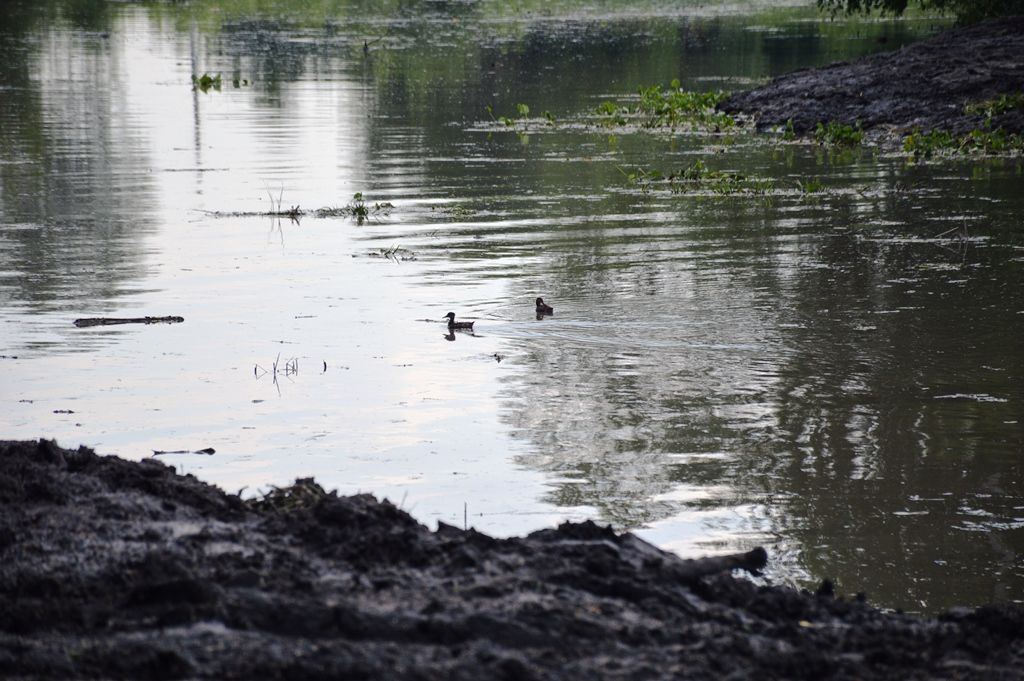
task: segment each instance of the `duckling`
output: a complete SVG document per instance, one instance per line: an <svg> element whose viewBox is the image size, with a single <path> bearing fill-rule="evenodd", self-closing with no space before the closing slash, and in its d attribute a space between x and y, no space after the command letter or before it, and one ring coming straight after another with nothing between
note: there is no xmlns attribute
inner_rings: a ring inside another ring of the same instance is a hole
<svg viewBox="0 0 1024 681"><path fill-rule="evenodd" d="M455 322L455 314L452 312L448 312L444 317L448 319L448 326L449 330L460 329L465 329L472 330L475 322Z"/></svg>
<svg viewBox="0 0 1024 681"><path fill-rule="evenodd" d="M538 315L552 315L554 312L554 308L544 303L543 299L539 296L536 300L536 311Z"/></svg>

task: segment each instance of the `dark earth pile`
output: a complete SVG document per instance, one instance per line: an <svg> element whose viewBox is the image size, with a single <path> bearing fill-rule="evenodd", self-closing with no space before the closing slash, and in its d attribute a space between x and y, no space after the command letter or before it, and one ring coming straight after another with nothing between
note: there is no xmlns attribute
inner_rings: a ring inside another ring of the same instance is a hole
<svg viewBox="0 0 1024 681"><path fill-rule="evenodd" d="M0 678L207 679L843 679L1024 679L1024 611L1007 606L953 612L936 619L882 612L858 601L782 588L765 588L732 576L727 566L763 566L763 550L709 561L684 561L629 535L582 522L505 541L444 525L432 533L395 506L368 496L337 497L308 480L248 503L153 460L135 463L44 442L0 442Z"/></svg>
<svg viewBox="0 0 1024 681"><path fill-rule="evenodd" d="M940 129L962 134L985 125L985 114L964 112L966 104L1024 91L1024 17L1012 17L951 30L894 52L879 54L815 69L802 69L777 78L765 86L733 95L719 107L725 112L755 115L759 130L784 125L791 118L795 132L802 134L812 130L818 122L835 121L853 125L859 122L865 130L884 128L896 133L910 133L915 127L924 132ZM1007 133L1024 133L1024 109L1017 108L991 118L991 129L1002 127Z"/></svg>

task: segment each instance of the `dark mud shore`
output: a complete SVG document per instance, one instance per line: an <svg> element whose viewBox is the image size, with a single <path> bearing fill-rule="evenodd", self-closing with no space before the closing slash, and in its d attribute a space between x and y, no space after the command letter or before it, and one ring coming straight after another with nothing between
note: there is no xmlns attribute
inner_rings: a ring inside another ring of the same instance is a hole
<svg viewBox="0 0 1024 681"><path fill-rule="evenodd" d="M959 134L983 127L985 115L965 112L965 105L1009 93L1024 91L1024 17L1013 17L946 31L934 37L893 52L877 54L851 62L795 71L780 77L762 87L735 94L719 106L725 113L754 115L759 130L783 125L791 119L795 133L806 134L820 122L836 121L851 125L859 123L871 138L908 134L917 128L924 132L940 129ZM1024 110L1018 108L993 117L990 123L992 129L1001 127L1008 133L1024 134Z"/></svg>
<svg viewBox="0 0 1024 681"><path fill-rule="evenodd" d="M680 560L630 536L583 522L504 541L443 525L433 533L389 503L368 496L336 497L307 480L258 502L245 502L153 460L135 463L44 442L0 442L0 676L6 679L656 679L1024 679L1024 610L999 606L926 618L882 612L854 599L757 586L705 562ZM730 560L755 569L766 557L756 549Z"/></svg>

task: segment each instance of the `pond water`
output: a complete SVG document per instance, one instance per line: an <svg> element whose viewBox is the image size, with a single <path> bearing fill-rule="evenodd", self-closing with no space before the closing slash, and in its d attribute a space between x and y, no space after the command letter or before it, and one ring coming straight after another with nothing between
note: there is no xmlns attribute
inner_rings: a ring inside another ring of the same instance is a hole
<svg viewBox="0 0 1024 681"><path fill-rule="evenodd" d="M750 136L602 129L585 116L604 100L628 101L639 86L680 80L690 89L740 89L786 71L897 47L942 28L934 19L831 23L809 7L698 2L608 4L519 2L286 2L96 3L68 2L4 3L0 22L0 438L48 437L137 460L161 451L216 449L215 455L161 454L163 461L227 489L252 494L306 475L341 493L369 492L389 498L432 527L438 520L499 535L521 534L569 519L611 523L687 556L769 547L773 583L808 585L833 577L842 593L865 591L874 604L920 611L1024 598L1024 424L1024 245L1021 159L910 164L900 155L867 150L837 152ZM700 158L707 166L773 180L768 196L671 192L626 181L630 172L684 168ZM342 208L362 193L369 216L278 218L255 215L275 208ZM74 327L75 318L182 315L181 324ZM475 332L449 334L440 318L448 311L475 323ZM221 74L220 89L193 89L191 75ZM541 295L556 314L537 320L532 302ZM497 117L517 118L520 102L530 106L528 119L506 127ZM807 194L799 188L818 180L827 191Z"/></svg>

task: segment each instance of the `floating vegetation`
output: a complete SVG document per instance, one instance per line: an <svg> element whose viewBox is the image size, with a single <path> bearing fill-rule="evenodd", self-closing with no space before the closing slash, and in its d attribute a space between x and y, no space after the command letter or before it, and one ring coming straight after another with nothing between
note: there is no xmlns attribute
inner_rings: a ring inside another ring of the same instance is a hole
<svg viewBox="0 0 1024 681"><path fill-rule="evenodd" d="M220 73L213 76L205 72L202 76L191 75L193 90L198 90L205 93L212 89L219 91L221 90L222 80Z"/></svg>
<svg viewBox="0 0 1024 681"><path fill-rule="evenodd" d="M344 206L338 207L325 207L312 210L303 210L297 205L285 209L280 194L276 200L268 190L271 203L271 209L267 211L202 211L207 214L216 217L287 217L297 222L302 217L311 215L317 218L344 217L356 219L358 224L362 224L366 219L389 214L394 207L390 202L376 202L370 205L364 199L363 194L358 192L353 195L353 199Z"/></svg>
<svg viewBox="0 0 1024 681"><path fill-rule="evenodd" d="M914 160L929 158L940 153L951 154L976 153L983 154L998 154L1024 150L1024 137L1015 133L1008 133L1003 127L994 130L976 129L964 135L957 135L945 130L935 130L925 133L917 129L903 139L903 150L911 154Z"/></svg>
<svg viewBox="0 0 1024 681"><path fill-rule="evenodd" d="M395 245L389 248L380 248L374 251L371 251L367 254L371 257L378 257L398 262L404 262L417 260L414 252L408 249Z"/></svg>
<svg viewBox="0 0 1024 681"><path fill-rule="evenodd" d="M524 103L517 103L516 107L518 114L518 118L516 119L504 116L495 116L493 109L489 104L486 109L492 120L500 123L505 126L514 128L519 124L525 125L530 113L530 106ZM549 116L549 112L544 113Z"/></svg>
<svg viewBox="0 0 1024 681"><path fill-rule="evenodd" d="M430 206L430 210L436 210L452 217L461 218L468 217L474 215L477 211L470 207L460 204L454 204L456 205L438 207L434 206Z"/></svg>
<svg viewBox="0 0 1024 681"><path fill-rule="evenodd" d="M727 95L722 91L697 92L684 90L676 78L667 90L658 85L638 88L639 101L633 105L607 101L597 107L596 112L602 125L612 127L635 124L645 128L673 128L688 125L693 129L713 129L717 132L736 127L736 122L733 116L717 111L716 107Z"/></svg>
<svg viewBox="0 0 1024 681"><path fill-rule="evenodd" d="M357 224L361 224L370 217L381 215L388 215L393 208L393 204L389 202L376 202L371 205L366 202L361 192L357 192L349 202L340 210L342 214L346 214L356 219Z"/></svg>
<svg viewBox="0 0 1024 681"><path fill-rule="evenodd" d="M938 154L960 154L967 153L990 154L999 154L1024 151L1024 136L1017 133L1011 133L1000 127L992 128L993 118L1018 109L1024 109L1024 92L1012 92L989 99L970 103L964 106L964 113L983 115L982 127L974 129L965 134L956 134L946 130L936 129L923 133L917 128L903 139L903 149L912 155L913 159L929 158Z"/></svg>
<svg viewBox="0 0 1024 681"><path fill-rule="evenodd" d="M774 181L768 178L760 178L747 176L741 173L711 169L706 166L703 161L699 159L686 168L666 175L662 171L641 169L631 173L623 172L630 184L635 184L645 193L662 186L673 193L687 193L708 192L721 196L741 194L765 196L775 189Z"/></svg>
<svg viewBox="0 0 1024 681"><path fill-rule="evenodd" d="M820 144L836 146L857 146L861 144L864 134L859 122L854 126L836 121L830 121L825 123L818 121L814 133L815 140Z"/></svg>

